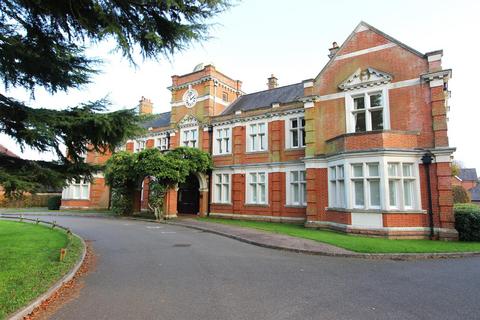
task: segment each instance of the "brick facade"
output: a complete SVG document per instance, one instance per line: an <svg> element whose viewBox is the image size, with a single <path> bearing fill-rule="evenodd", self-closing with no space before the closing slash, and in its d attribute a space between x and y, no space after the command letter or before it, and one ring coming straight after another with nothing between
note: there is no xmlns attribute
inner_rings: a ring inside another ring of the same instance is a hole
<svg viewBox="0 0 480 320"><path fill-rule="evenodd" d="M367 24L362 22L338 49L334 46L330 60L315 78L285 87L278 87L272 82L268 90L245 95L241 90L242 83L227 76L211 65L197 66L191 74L172 76L172 99L171 112L163 115L167 120L150 127L148 135L127 141L125 149L134 153L144 140L145 148L159 147L156 141L163 134L169 136L169 149L190 143L212 155L215 170L208 176L199 174L198 214L234 218L303 223L307 226L375 236L416 238L428 236L432 226L436 237L455 238L452 204L450 158L455 149L449 147L447 120L448 81L452 71L443 69L441 64L442 50L422 54ZM180 214L178 201L181 190L171 189L166 196L166 213L170 218ZM429 166L431 196L427 191L427 176L421 158L427 152L434 156L433 164ZM144 182L143 191L139 191L136 209L147 209L148 181ZM98 188L90 187L90 206L98 199ZM150 110L149 100L142 98L140 110ZM75 203L65 199L63 205L73 207ZM428 205L430 195L432 200L432 213ZM433 227L429 221L430 213L433 217Z"/></svg>

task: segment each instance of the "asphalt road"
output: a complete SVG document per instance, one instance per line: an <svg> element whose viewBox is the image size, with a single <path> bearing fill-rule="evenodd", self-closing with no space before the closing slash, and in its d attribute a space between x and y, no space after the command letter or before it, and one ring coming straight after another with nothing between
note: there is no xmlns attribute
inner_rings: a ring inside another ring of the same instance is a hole
<svg viewBox="0 0 480 320"><path fill-rule="evenodd" d="M58 223L70 227L87 240L93 240L93 247L98 256L96 269L85 277L85 285L76 299L67 303L53 315L53 319L176 319L184 320L209 319L383 319L480 319L480 258L446 260L400 261L380 261L314 256L261 248L216 235L180 227L136 221L73 217L55 217Z"/></svg>

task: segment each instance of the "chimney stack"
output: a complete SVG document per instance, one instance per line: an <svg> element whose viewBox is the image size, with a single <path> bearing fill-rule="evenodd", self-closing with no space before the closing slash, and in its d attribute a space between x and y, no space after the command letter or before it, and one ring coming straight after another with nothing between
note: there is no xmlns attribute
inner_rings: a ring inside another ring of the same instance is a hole
<svg viewBox="0 0 480 320"><path fill-rule="evenodd" d="M152 114L153 112L153 104L150 99L148 99L142 96L141 100L139 102L139 114Z"/></svg>
<svg viewBox="0 0 480 320"><path fill-rule="evenodd" d="M337 43L338 42L333 42L332 44L332 48L329 49L329 52L328 57L331 59L336 53L339 49L339 47Z"/></svg>
<svg viewBox="0 0 480 320"><path fill-rule="evenodd" d="M272 73L271 77L268 78L268 83L267 83L269 91L271 89L277 88L278 86L278 80Z"/></svg>

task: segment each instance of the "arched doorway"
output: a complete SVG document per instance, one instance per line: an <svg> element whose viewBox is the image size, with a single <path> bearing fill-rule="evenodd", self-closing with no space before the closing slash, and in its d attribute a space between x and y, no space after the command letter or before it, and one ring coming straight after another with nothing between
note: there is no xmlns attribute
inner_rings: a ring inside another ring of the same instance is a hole
<svg viewBox="0 0 480 320"><path fill-rule="evenodd" d="M186 180L185 182L178 185L177 205L177 209L179 214L197 214L199 211L200 188L198 179L195 174L191 174Z"/></svg>

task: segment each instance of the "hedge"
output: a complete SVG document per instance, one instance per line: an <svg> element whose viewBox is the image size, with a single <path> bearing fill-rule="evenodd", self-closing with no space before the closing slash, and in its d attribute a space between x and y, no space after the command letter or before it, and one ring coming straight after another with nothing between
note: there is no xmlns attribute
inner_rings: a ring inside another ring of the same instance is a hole
<svg viewBox="0 0 480 320"><path fill-rule="evenodd" d="M41 207L47 207L47 203L49 198L57 194L25 194L18 198L7 198L4 194L0 194L0 208L18 208Z"/></svg>
<svg viewBox="0 0 480 320"><path fill-rule="evenodd" d="M61 205L61 196L54 196L50 198L49 197L47 205L49 210L59 210Z"/></svg>
<svg viewBox="0 0 480 320"><path fill-rule="evenodd" d="M455 227L459 234L459 240L464 241L480 241L480 206L473 204L456 204L454 208L455 212Z"/></svg>

